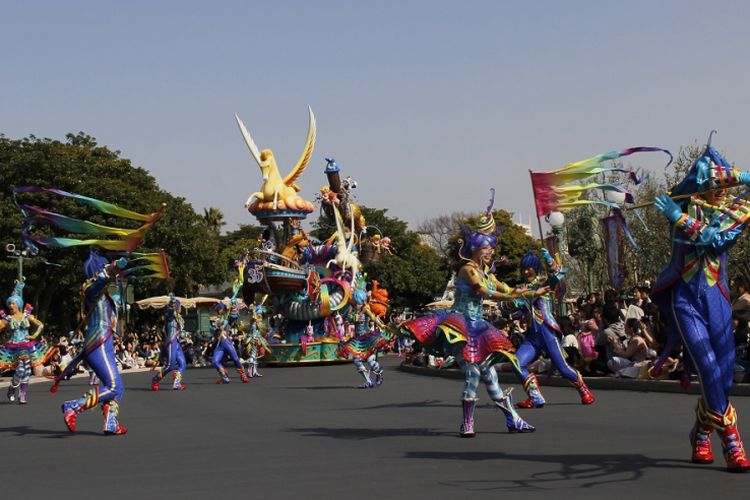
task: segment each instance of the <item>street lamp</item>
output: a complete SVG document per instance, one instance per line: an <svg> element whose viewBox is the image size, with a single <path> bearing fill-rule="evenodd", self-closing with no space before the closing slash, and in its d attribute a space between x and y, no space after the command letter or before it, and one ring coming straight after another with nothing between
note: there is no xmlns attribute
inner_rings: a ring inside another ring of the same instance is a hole
<svg viewBox="0 0 750 500"><path fill-rule="evenodd" d="M23 275L23 260L29 257L29 253L27 249L20 250L12 243L8 243L5 247L7 255L6 256L7 258L16 259L18 263L18 278L19 282L24 280Z"/></svg>
<svg viewBox="0 0 750 500"><path fill-rule="evenodd" d="M565 217L563 213L558 211L556 211L548 214L545 219L548 224L552 227L553 233L558 232L562 229L565 221Z"/></svg>
<svg viewBox="0 0 750 500"><path fill-rule="evenodd" d="M618 205L624 204L626 200L626 194L620 191L616 191L608 190L604 192L605 199Z"/></svg>

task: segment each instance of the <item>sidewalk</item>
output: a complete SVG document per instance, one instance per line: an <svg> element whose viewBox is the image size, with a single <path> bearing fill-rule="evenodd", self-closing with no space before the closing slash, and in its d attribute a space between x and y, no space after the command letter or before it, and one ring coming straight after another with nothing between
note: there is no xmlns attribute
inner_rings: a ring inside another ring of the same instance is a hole
<svg viewBox="0 0 750 500"><path fill-rule="evenodd" d="M687 391L680 385L679 381L669 380L647 380L607 377L586 377L585 381L588 387L595 390L619 390L649 392L684 393L701 395L698 381L693 381ZM438 369L402 364L398 365L401 371L426 376L460 379L464 378L463 372L456 368ZM569 387L568 381L558 376L552 377L548 384L546 375L538 377L542 386ZM730 394L734 396L750 396L750 383L734 384ZM498 372L500 382L504 384L520 384L519 380L514 374L505 372Z"/></svg>
<svg viewBox="0 0 750 500"><path fill-rule="evenodd" d="M30 380L30 384L41 383L47 382L51 386L53 383L53 379L48 378L44 376L37 377L33 375ZM149 366L148 368L141 368L131 369L120 371L120 375L125 375L129 373L137 373L152 370ZM8 376L0 378L0 389L6 388L10 385L12 378L11 376ZM71 379L84 378L88 378L88 373L80 373L71 377Z"/></svg>

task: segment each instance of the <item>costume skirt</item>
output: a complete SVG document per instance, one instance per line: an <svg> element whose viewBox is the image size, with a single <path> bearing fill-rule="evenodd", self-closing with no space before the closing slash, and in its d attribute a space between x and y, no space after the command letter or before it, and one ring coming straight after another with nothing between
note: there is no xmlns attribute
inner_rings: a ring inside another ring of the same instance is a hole
<svg viewBox="0 0 750 500"><path fill-rule="evenodd" d="M30 361L32 367L43 365L53 356L56 351L55 347L49 346L36 340L28 340L23 342L15 343L10 342L0 347L0 371L3 371L15 369L21 361Z"/></svg>
<svg viewBox="0 0 750 500"><path fill-rule="evenodd" d="M483 361L491 354L502 354L509 358L513 357L514 348L509 338L502 332L485 320L469 320L462 313L448 312L419 317L405 322L401 326L414 336L417 341L425 345L431 345L441 338L449 344L455 344L465 342L462 352L463 357L467 362L477 363Z"/></svg>

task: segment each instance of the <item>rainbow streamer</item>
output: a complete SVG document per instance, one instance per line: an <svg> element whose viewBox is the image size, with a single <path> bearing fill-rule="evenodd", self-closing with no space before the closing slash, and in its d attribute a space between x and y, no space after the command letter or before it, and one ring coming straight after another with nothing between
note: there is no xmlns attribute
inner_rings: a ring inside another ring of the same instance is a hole
<svg viewBox="0 0 750 500"><path fill-rule="evenodd" d="M33 186L18 186L13 189L14 201L19 208L24 218L21 237L27 247L34 253L38 252L38 245L63 248L86 245L95 245L107 250L131 252L138 246L145 235L167 206L162 204L159 210L150 214L141 214L100 200L56 189ZM48 211L32 205L19 203L16 196L20 193L47 193L75 200L93 207L103 213L127 219L146 222L137 229L126 229L106 226ZM48 225L68 232L96 236L117 236L123 239L102 239L98 238L86 239L34 235L30 234L34 225Z"/></svg>
<svg viewBox="0 0 750 500"><path fill-rule="evenodd" d="M130 254L132 258L129 260L128 268L123 271L123 275L127 276L144 271L150 271L150 274L142 274L141 277L146 278L162 279L167 280L171 278L167 257L163 249L158 253L136 253Z"/></svg>
<svg viewBox="0 0 750 500"><path fill-rule="evenodd" d="M548 172L530 172L536 207L538 216L544 216L553 211L564 210L587 204L596 203L615 208L617 204L604 200L587 200L582 198L585 193L592 189L600 189L606 191L615 191L625 193L627 202L633 203L632 197L623 186L609 183L592 183L580 185L567 185L576 182L580 182L596 175L612 172L626 173L637 184L639 181L633 170L611 167L604 167L601 163L642 152L663 152L670 156L667 166L672 162L673 156L668 150L656 147L634 147L618 151L613 151L595 156L585 160L571 163L560 169Z"/></svg>

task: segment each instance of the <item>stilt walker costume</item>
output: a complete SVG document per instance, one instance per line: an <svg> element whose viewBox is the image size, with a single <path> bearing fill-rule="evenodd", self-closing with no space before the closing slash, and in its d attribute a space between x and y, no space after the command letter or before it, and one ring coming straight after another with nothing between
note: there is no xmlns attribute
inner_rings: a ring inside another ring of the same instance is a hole
<svg viewBox="0 0 750 500"><path fill-rule="evenodd" d="M407 321L402 326L421 343L427 346L436 345L456 358L465 375L464 391L462 395L463 419L460 429L460 437L474 437L474 411L477 400L476 392L480 379L484 382L490 397L505 416L508 432L532 432L536 429L524 421L515 411L509 390L501 390L494 364L502 359L515 361L514 349L508 337L481 317L483 300L513 300L521 294L522 290L514 290L498 280L493 273L492 259L497 243L495 222L491 211L494 203L494 188L491 201L486 212L480 219L476 231L462 226L463 238L459 255L466 263L460 270L456 279L456 292L454 304L448 311Z"/></svg>
<svg viewBox="0 0 750 500"><path fill-rule="evenodd" d="M241 362L231 339L231 328L228 317L229 313L227 306L223 303L219 302L216 307L218 316L211 319L210 324L211 331L215 338L216 343L214 349L212 359L212 366L218 371L220 378L215 382L218 384L228 384L230 380L228 373L222 364L224 357L228 355L232 360L243 383L248 383L249 379L245 373Z"/></svg>
<svg viewBox="0 0 750 500"><path fill-rule="evenodd" d="M8 313L0 309L0 331L10 329L10 340L4 346L0 346L0 371L14 370L14 374L7 392L7 396L10 402L16 401L16 393L18 393L18 403L27 404L27 390L33 368L45 364L56 351L56 349L36 340L43 329L43 324L31 314L33 309L29 303L25 305L21 294L25 284L23 280L17 280L12 295L7 299ZM30 335L30 329L33 325L34 333Z"/></svg>
<svg viewBox="0 0 750 500"><path fill-rule="evenodd" d="M517 404L520 408L541 408L545 403L535 375L527 370L527 366L537 358L542 350L549 355L553 365L579 392L582 404L590 404L594 402L594 398L579 372L567 365L560 343L561 330L552 313L551 293L559 283L563 271L546 249L542 249L542 253L549 269L549 276L540 276L542 269L542 261L530 250L521 260L521 272L527 283L529 291L524 294L523 304L528 313L528 328L524 342L517 348L516 355L518 363L512 366L528 395L528 399ZM551 291L540 295L534 293L544 287Z"/></svg>
<svg viewBox="0 0 750 500"><path fill-rule="evenodd" d="M180 343L184 323L180 311L181 306L180 302L170 293L169 302L166 308L166 315L164 331L164 338L161 350L161 356L162 366L153 377L151 386L152 390L159 391L159 382L171 372L173 376L173 390L183 390L187 388L182 382L183 376L186 366L186 359Z"/></svg>
<svg viewBox="0 0 750 500"><path fill-rule="evenodd" d="M750 466L738 429L737 413L728 398L733 381L735 355L731 311L727 280L728 252L747 225L750 214L750 204L743 199L748 190L736 197L727 196L726 187L750 184L750 173L738 171L710 146L710 142L701 156L691 167L686 177L667 195L656 196L655 205L669 220L671 229L672 258L655 285L652 300L659 306L668 326L669 338L662 354L652 370L652 375L657 375L670 352L681 342L687 354L686 378L694 368L699 376L702 392L696 408L696 418L690 436L693 463L711 463L713 459L710 437L715 430L721 439L728 470L734 472L747 472ZM669 196L693 194L676 202Z"/></svg>

